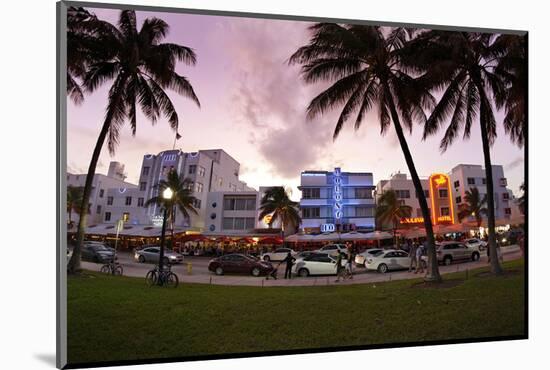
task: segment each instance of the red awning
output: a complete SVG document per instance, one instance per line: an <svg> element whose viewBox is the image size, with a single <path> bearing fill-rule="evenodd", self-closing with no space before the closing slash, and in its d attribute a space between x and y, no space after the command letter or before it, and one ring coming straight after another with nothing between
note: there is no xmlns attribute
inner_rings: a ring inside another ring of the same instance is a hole
<svg viewBox="0 0 550 370"><path fill-rule="evenodd" d="M277 237L265 237L267 238L263 238L257 243L262 244L282 244L282 239Z"/></svg>

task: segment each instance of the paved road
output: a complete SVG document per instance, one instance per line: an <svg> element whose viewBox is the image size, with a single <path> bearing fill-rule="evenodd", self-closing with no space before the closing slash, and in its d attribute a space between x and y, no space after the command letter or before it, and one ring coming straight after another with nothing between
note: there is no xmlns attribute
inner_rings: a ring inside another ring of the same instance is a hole
<svg viewBox="0 0 550 370"><path fill-rule="evenodd" d="M278 280L267 280L263 277L258 277L238 275L231 275L217 276L207 270L210 257L197 257L185 256L183 264L173 265L171 270L178 275L180 282L225 285L270 286L305 286L372 283L388 281L419 278L418 274L406 271L396 271L382 274L359 267L355 268L353 280L337 283L334 276L298 277L288 280L280 278ZM124 269L124 276L143 277L154 266L150 264L141 264L133 260L133 253L121 252L118 259ZM474 262L456 263L449 266L439 266L441 274L470 270L488 265L487 257L483 256L479 261ZM503 260L513 260L521 257L521 253L517 245L502 247ZM102 265L88 262L82 262L82 268L98 272ZM188 275L188 262L192 267L192 273ZM281 278L284 274L284 269L282 275L280 268L279 273Z"/></svg>

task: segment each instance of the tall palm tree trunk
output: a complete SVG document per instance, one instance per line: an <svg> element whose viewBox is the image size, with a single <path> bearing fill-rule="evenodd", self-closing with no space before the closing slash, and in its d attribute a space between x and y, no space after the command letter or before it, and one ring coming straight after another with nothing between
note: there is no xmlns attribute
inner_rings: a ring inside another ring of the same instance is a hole
<svg viewBox="0 0 550 370"><path fill-rule="evenodd" d="M501 274L503 271L498 258L497 253L495 233L495 217L494 194L492 167L490 155L490 147L487 128L485 118L485 113L486 107L482 100L480 107L480 122L484 160L486 178L487 198L488 235L488 245L491 264L491 272L494 274Z"/></svg>
<svg viewBox="0 0 550 370"><path fill-rule="evenodd" d="M391 95L387 94L390 96L388 103L392 119L398 139L404 155L418 198L419 203L423 216L427 239L427 249L428 259L427 274L425 278L426 281L439 282L442 280L439 271L435 248L435 241L431 219L431 218L424 192L407 143L401 126L398 114Z"/></svg>
<svg viewBox="0 0 550 370"><path fill-rule="evenodd" d="M86 178L83 194L77 234L77 240L70 260L68 264L68 273L71 274L79 273L81 269L81 250L84 239L88 215L88 205L95 173L101 150L106 138L110 125L108 121L105 121L102 128L94 149Z"/></svg>

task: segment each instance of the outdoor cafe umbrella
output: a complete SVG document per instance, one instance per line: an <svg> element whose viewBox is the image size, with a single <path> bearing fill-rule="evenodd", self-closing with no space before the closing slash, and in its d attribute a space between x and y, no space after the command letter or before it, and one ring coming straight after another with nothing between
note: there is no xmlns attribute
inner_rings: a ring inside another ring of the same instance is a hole
<svg viewBox="0 0 550 370"><path fill-rule="evenodd" d="M341 240L341 237L339 233L322 233L324 234L319 234L314 237L313 240L316 241L337 241Z"/></svg>
<svg viewBox="0 0 550 370"><path fill-rule="evenodd" d="M390 233L383 231L373 231L375 232L371 232L364 235L367 240L375 240L392 239L393 237L394 236Z"/></svg>

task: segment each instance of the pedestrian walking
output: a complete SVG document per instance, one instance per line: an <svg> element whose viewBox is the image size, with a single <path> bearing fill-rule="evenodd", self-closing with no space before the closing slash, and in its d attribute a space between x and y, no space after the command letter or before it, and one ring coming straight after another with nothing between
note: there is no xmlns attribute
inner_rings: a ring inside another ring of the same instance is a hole
<svg viewBox="0 0 550 370"><path fill-rule="evenodd" d="M349 251L347 264L346 265L347 268L349 273L349 279L353 279L353 268L354 252L352 247Z"/></svg>
<svg viewBox="0 0 550 370"><path fill-rule="evenodd" d="M270 270L266 276L266 280L269 280L269 277L274 278L272 279L277 280L277 277L278 269L282 263L283 262L279 262L277 265L277 266L272 265L272 269Z"/></svg>
<svg viewBox="0 0 550 370"><path fill-rule="evenodd" d="M409 255L410 260L409 269L408 271L411 272L417 268L418 263L416 255L416 252L419 247L419 246L415 241L411 246L410 248Z"/></svg>
<svg viewBox="0 0 550 370"><path fill-rule="evenodd" d="M423 251L424 253L424 247L423 245L419 245L416 250L415 252L416 258L416 268L414 273L424 273L424 269L422 261Z"/></svg>
<svg viewBox="0 0 550 370"><path fill-rule="evenodd" d="M287 279L291 279L292 271L292 267L295 260L290 251L289 251L286 257L283 262L286 262L285 274L284 278Z"/></svg>
<svg viewBox="0 0 550 370"><path fill-rule="evenodd" d="M339 250L338 252L336 264L336 268L337 278L335 282L339 282L341 277L343 278L344 268L343 264L342 266L343 252Z"/></svg>

